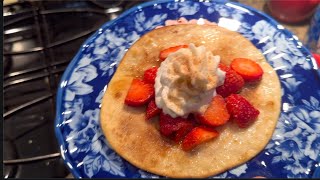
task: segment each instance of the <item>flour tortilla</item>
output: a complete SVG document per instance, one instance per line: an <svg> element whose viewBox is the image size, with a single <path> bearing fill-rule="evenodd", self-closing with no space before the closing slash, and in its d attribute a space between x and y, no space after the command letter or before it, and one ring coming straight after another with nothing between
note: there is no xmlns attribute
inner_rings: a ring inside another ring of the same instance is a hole
<svg viewBox="0 0 320 180"><path fill-rule="evenodd" d="M159 175L177 178L201 178L215 175L242 164L254 157L266 146L272 135L276 125L280 111L280 82L275 72L258 49L249 41L239 34L217 26L207 25L189 25L166 26L152 31L144 35L127 51L109 85L103 99L101 111L101 127L108 141L114 150L122 157L137 167ZM198 46L203 45L215 55L220 55L222 62L229 65L232 60L239 57L249 58L257 62L263 68L264 74L260 83L244 87L240 94L247 98L260 112L258 119L249 128L239 129L236 124L231 121L221 127L216 128L220 133L219 137L206 143L200 145L190 152L183 151L179 145L162 136L158 129L158 119L154 118L151 122L145 120L146 107L129 107L124 104L124 100L133 78L142 78L144 71L153 66L161 66L158 57L160 51L169 47L192 43Z"/></svg>

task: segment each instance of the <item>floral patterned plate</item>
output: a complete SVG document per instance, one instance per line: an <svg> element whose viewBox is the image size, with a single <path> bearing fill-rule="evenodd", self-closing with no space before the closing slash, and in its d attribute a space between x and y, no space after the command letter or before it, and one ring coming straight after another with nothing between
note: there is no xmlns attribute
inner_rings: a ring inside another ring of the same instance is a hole
<svg viewBox="0 0 320 180"><path fill-rule="evenodd" d="M213 177L248 178L256 176L262 176L270 178L301 177L311 178L316 167L320 166L316 160L319 155L320 147L320 83L316 64L310 53L294 35L268 16L252 8L236 3L225 1L207 1L159 0L145 3L132 8L124 13L116 19L105 24L85 42L66 70L61 80L57 98L57 110L55 126L56 135L60 146L62 156L73 175L77 178L114 177L143 178L158 178L159 176L139 169L129 163L114 152L108 144L99 126L100 103L107 86L115 71L119 62L126 51L139 37L158 26L164 24L166 20L179 18L194 19L204 18L228 29L239 32L248 39L258 48L262 51L268 61L274 68L279 76L282 87L282 109L277 126L272 138L266 148L254 158L240 166Z"/></svg>

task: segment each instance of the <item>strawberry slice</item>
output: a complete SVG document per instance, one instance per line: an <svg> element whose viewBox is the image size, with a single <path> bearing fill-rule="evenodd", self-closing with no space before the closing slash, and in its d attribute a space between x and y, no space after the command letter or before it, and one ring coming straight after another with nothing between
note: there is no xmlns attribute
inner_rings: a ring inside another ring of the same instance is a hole
<svg viewBox="0 0 320 180"><path fill-rule="evenodd" d="M155 82L156 75L157 73L158 67L154 67L147 69L144 73L144 78L143 80L148 83L154 84Z"/></svg>
<svg viewBox="0 0 320 180"><path fill-rule="evenodd" d="M195 127L188 133L182 142L182 148L184 151L188 151L203 143L208 141L218 136L219 134L218 132L210 128L206 127Z"/></svg>
<svg viewBox="0 0 320 180"><path fill-rule="evenodd" d="M160 114L159 127L160 125L160 132L165 136L175 140L178 141L180 140L180 137L183 137L184 132L188 130L188 127L192 126L193 128L194 124L193 121L179 117L175 118L173 118L169 115L165 114L162 112ZM180 131L177 136L176 134L179 130L181 130Z"/></svg>
<svg viewBox="0 0 320 180"><path fill-rule="evenodd" d="M252 60L244 58L235 58L231 63L231 69L232 69L238 73L240 75L241 75L246 82L252 82L261 80L263 73L261 66Z"/></svg>
<svg viewBox="0 0 320 180"><path fill-rule="evenodd" d="M258 116L260 112L248 101L243 97L240 95L236 94L232 94L226 98L226 105L229 112L231 116L231 120L232 118L237 124L240 128L244 128L247 127L255 121Z"/></svg>
<svg viewBox="0 0 320 180"><path fill-rule="evenodd" d="M219 63L218 67L223 71L227 72L228 71L231 69L226 65L222 63Z"/></svg>
<svg viewBox="0 0 320 180"><path fill-rule="evenodd" d="M218 94L224 97L226 97L233 93L236 93L240 91L244 85L244 81L242 77L235 71L231 69L225 65L220 63L219 66L219 67L221 70L226 72L224 84L218 87L217 88L216 90Z"/></svg>
<svg viewBox="0 0 320 180"><path fill-rule="evenodd" d="M312 53L313 56L316 60L318 67L320 67L320 54Z"/></svg>
<svg viewBox="0 0 320 180"><path fill-rule="evenodd" d="M146 119L148 120L158 115L159 113L160 115L161 109L159 109L156 105L155 100L151 100L148 105L146 111Z"/></svg>
<svg viewBox="0 0 320 180"><path fill-rule="evenodd" d="M184 123L181 123L181 126L179 130L178 129L173 138L173 140L177 143L178 143L183 140L186 135L195 127L194 123L193 123L189 121L185 121Z"/></svg>
<svg viewBox="0 0 320 180"><path fill-rule="evenodd" d="M180 127L178 125L182 118L173 118L169 115L165 114L162 112L161 111L159 121L160 131L163 135L168 137L178 130Z"/></svg>
<svg viewBox="0 0 320 180"><path fill-rule="evenodd" d="M151 84L147 83L142 80L138 79L133 79L130 87L128 91L127 95L125 99L125 104L129 105L130 106L140 106L145 104L149 102L154 96L154 86Z"/></svg>
<svg viewBox="0 0 320 180"><path fill-rule="evenodd" d="M159 59L162 61L166 59L170 53L176 52L178 50L182 48L188 48L188 45L179 45L177 46L171 47L163 50L160 52Z"/></svg>
<svg viewBox="0 0 320 180"><path fill-rule="evenodd" d="M227 123L230 117L230 116L226 107L226 104L222 96L218 95L216 95L212 100L209 106L206 111L202 115L200 114L197 115L197 119L198 117L200 123L211 126L219 126L224 124Z"/></svg>

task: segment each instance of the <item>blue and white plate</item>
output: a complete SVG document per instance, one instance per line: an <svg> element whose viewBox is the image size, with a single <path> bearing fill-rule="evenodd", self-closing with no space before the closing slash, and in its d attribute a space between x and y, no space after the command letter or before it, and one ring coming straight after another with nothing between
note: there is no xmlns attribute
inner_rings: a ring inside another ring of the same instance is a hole
<svg viewBox="0 0 320 180"><path fill-rule="evenodd" d="M132 8L124 13L118 18L105 24L85 42L66 70L61 80L57 98L57 110L55 126L56 135L59 142L62 156L73 175L77 178L113 177L140 178L155 178L160 177L140 169L130 164L111 149L102 132L99 123L100 104L108 83L116 70L118 64L126 51L137 39L157 26L164 25L165 20L183 17L189 20L203 18L216 22L221 26L238 32L251 41L256 47L262 51L269 63L273 66L280 78L282 89L282 109L277 126L272 138L266 148L254 158L240 166L215 176L222 178L248 178L256 176L262 176L270 178L296 178L300 177L307 178L311 177L316 167L320 166L316 159L319 155L320 147L320 82L316 64L310 53L294 35L268 16L250 7L236 3L224 1L207 1L159 0L145 3Z"/></svg>

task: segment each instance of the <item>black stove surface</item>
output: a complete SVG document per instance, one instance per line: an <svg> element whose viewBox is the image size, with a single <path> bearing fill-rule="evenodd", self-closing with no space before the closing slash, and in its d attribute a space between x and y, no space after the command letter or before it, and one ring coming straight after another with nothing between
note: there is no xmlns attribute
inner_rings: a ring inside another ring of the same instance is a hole
<svg viewBox="0 0 320 180"><path fill-rule="evenodd" d="M3 124L4 128L4 139L3 143L4 153L4 178L44 178L65 177L70 173L64 164L60 154L58 145L54 134L55 102L57 86L64 71L70 61L74 56L83 42L104 23L115 18L125 10L141 2L132 0L95 0L81 1L77 0L71 1L60 0L52 1L25 1L21 0L14 3L3 6L4 30L3 58L4 72L3 82L4 104Z"/></svg>

